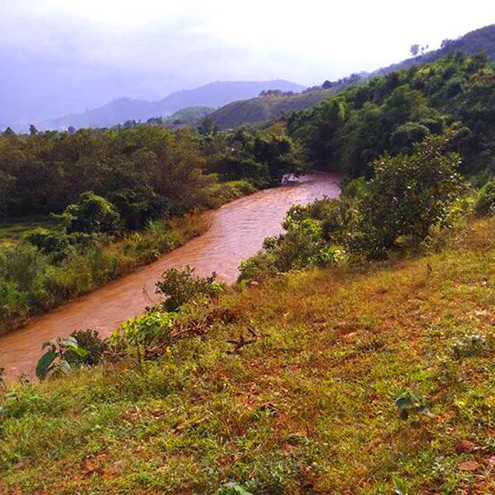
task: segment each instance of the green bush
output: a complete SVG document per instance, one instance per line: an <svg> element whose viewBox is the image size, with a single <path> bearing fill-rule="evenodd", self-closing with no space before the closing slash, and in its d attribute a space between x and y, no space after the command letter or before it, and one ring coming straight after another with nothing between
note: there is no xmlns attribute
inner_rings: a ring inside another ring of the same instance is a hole
<svg viewBox="0 0 495 495"><path fill-rule="evenodd" d="M216 296L223 287L221 283L215 281L216 277L215 273L206 277L196 277L194 274L194 269L188 265L182 270L178 270L174 268L165 271L162 275L162 280L157 283L157 292L168 297L162 304L168 311L175 311L180 308L183 304L200 297L206 297L210 298Z"/></svg>
<svg viewBox="0 0 495 495"><path fill-rule="evenodd" d="M479 190L476 196L475 201L474 207L475 213L481 216L486 215L493 215L495 212L495 180L490 180Z"/></svg>
<svg viewBox="0 0 495 495"><path fill-rule="evenodd" d="M98 364L103 358L104 353L108 350L109 345L107 339L102 339L100 335L96 330L88 329L84 330L78 330L70 334L77 342L78 346L87 353L77 353L70 349L65 354L65 359L72 365L83 365L92 366Z"/></svg>
<svg viewBox="0 0 495 495"><path fill-rule="evenodd" d="M397 246L400 238L411 237L417 242L426 238L434 226L447 227L451 218L450 211L462 193L462 182L457 170L461 160L458 154L445 152L448 142L447 136L441 136L429 136L421 143L415 145L413 154L407 155L400 154L394 157L387 154L376 160L373 164L375 174L369 185L369 192L359 207L361 218L358 235L351 244L350 249L371 258L381 257L389 250Z"/></svg>
<svg viewBox="0 0 495 495"><path fill-rule="evenodd" d="M29 244L21 243L12 246L3 247L0 251L0 279L9 282L14 282L21 291L32 291L40 286L42 274L46 271L48 264L45 256L40 253L37 248Z"/></svg>
<svg viewBox="0 0 495 495"><path fill-rule="evenodd" d="M67 257L70 248L69 237L64 233L39 227L30 232L24 237L24 241L38 248L43 253L49 255L52 261L57 262L61 261Z"/></svg>
<svg viewBox="0 0 495 495"><path fill-rule="evenodd" d="M162 343L171 343L171 333L178 314L172 312L152 311L139 317L126 321L121 327L113 333L110 339L112 343L121 348L134 347L139 353L141 347L145 347Z"/></svg>
<svg viewBox="0 0 495 495"><path fill-rule="evenodd" d="M67 223L67 233L79 232L88 234L97 233L118 234L121 230L120 214L112 204L104 198L93 193L92 191L81 193L78 203L67 206L62 216L64 217Z"/></svg>

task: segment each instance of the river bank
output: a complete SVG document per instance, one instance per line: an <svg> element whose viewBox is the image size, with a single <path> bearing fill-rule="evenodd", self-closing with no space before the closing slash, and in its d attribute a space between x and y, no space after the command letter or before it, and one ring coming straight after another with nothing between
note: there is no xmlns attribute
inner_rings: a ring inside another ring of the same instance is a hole
<svg viewBox="0 0 495 495"><path fill-rule="evenodd" d="M155 285L161 274L168 268L189 265L194 267L198 274L205 275L215 271L220 279L230 283L236 280L240 261L256 253L260 248L265 237L278 234L282 231L281 222L292 204L305 204L323 196L336 197L340 192L338 175L318 174L305 176L278 188L264 190L229 203L216 210L204 213L210 226L207 232L173 251L167 253L154 262L93 292L40 317L32 319L26 326L14 332L0 337L0 358L8 380L14 380L23 375L32 376L34 367L41 354L41 344L53 337L69 335L74 329L95 328L102 336L107 336L125 321L140 314L156 300Z"/></svg>

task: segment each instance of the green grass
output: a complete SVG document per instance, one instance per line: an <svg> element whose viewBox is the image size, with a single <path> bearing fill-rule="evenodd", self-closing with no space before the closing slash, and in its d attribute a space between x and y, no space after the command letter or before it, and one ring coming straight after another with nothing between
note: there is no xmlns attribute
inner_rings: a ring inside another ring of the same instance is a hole
<svg viewBox="0 0 495 495"><path fill-rule="evenodd" d="M280 117L291 112L306 109L326 99L335 92L332 90L317 90L309 92L298 94L291 96L268 96L238 101L228 104L209 114L214 124L223 129L232 128L245 124L261 124Z"/></svg>
<svg viewBox="0 0 495 495"><path fill-rule="evenodd" d="M19 219L0 220L0 243L12 244L19 241L23 236L36 228L41 227L49 229L55 228L61 223L58 219L48 216L34 216L36 217L31 217Z"/></svg>
<svg viewBox="0 0 495 495"><path fill-rule="evenodd" d="M0 492L27 493L216 493L231 481L253 493L391 493L395 488L404 493L494 493L495 369L493 354L495 347L494 313L495 291L495 219L477 221L455 235L448 247L427 256L372 265L302 272L276 278L250 289L231 288L217 302L190 308L186 319L192 329L207 323L208 334L180 340L163 356L140 369L131 358L39 385L11 385L0 402ZM432 414L413 414L407 421L400 418L393 400L406 390L424 395ZM257 339L234 353L228 352L241 334L249 338L248 328L254 329ZM486 343L474 349L465 344L473 334L482 335Z"/></svg>

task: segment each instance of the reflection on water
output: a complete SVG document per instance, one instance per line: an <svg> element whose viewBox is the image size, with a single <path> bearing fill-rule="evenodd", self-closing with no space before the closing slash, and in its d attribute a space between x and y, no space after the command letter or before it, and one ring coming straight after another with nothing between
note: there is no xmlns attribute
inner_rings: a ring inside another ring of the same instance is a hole
<svg viewBox="0 0 495 495"><path fill-rule="evenodd" d="M165 254L157 261L92 293L32 321L27 326L0 338L0 358L8 379L15 379L24 373L32 375L35 364L41 354L42 343L56 336L66 336L76 329L95 328L106 337L124 321L141 314L150 303L150 298L156 298L155 283L166 268L192 265L198 274L206 275L215 271L220 279L229 282L235 281L240 261L256 253L260 248L265 237L282 233L281 221L292 204L304 204L325 196L336 197L340 193L338 176L330 174L320 174L303 177L282 187L261 191L223 206L219 209L207 213L211 226L206 233L172 252Z"/></svg>

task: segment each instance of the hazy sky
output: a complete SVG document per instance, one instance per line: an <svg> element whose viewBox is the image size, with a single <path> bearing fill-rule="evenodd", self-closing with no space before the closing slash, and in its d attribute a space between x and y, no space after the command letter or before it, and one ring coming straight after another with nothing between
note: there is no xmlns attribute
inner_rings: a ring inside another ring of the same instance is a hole
<svg viewBox="0 0 495 495"><path fill-rule="evenodd" d="M408 2L381 0L315 1L245 0L241 2L222 0L0 0L0 122L18 120L37 120L85 110L121 96L158 99L175 90L193 87L217 80L261 80L281 78L308 85L320 84L326 79L334 79L364 70L370 71L408 57L409 46L414 43L428 44L435 49L444 38L455 38L469 31L495 22L495 2L473 0L466 2L423 0Z"/></svg>

